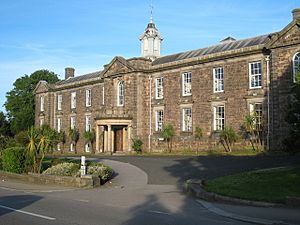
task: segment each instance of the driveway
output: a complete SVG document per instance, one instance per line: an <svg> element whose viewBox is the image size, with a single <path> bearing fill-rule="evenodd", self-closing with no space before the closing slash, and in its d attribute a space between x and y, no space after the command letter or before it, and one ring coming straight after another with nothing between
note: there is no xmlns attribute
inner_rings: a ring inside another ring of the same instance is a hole
<svg viewBox="0 0 300 225"><path fill-rule="evenodd" d="M190 225L201 224L220 225L224 224L235 225L248 225L245 223L216 215L203 207L194 199L187 196L175 185L160 185L148 184L148 176L144 171L130 164L121 162L104 159L104 163L114 168L117 175L111 182L100 188L89 189L57 190L40 192L39 187L36 190L33 184L29 191L28 183L23 191L20 183L18 189L14 188L5 187L5 183L1 183L0 188L0 208L1 224L10 225L21 225L25 224L38 225L42 224L47 225L57 224L64 225L151 225ZM9 184L14 187L14 183Z"/></svg>
<svg viewBox="0 0 300 225"><path fill-rule="evenodd" d="M38 225L43 224L48 225L52 224L69 225L150 225L190 225L201 224L220 225L224 224L235 225L247 225L247 223L216 215L201 205L194 199L182 193L181 185L187 178L208 178L254 169L291 165L300 163L299 157L281 156L270 157L98 157L97 159L114 168L117 175L111 182L100 188L88 189L62 189L50 187L46 190L41 191L39 186L24 184L16 184L9 182L0 182L0 208L1 224L10 225L21 225L25 224Z"/></svg>
<svg viewBox="0 0 300 225"><path fill-rule="evenodd" d="M136 166L146 172L148 176L148 184L157 184L182 185L187 180L192 178L199 179L209 179L221 176L253 170L294 165L300 165L300 154L296 155L278 155L268 156L264 155L252 156L205 156L193 157L175 156L171 157L163 156L119 156L99 157L102 158L106 158L123 162L129 163Z"/></svg>

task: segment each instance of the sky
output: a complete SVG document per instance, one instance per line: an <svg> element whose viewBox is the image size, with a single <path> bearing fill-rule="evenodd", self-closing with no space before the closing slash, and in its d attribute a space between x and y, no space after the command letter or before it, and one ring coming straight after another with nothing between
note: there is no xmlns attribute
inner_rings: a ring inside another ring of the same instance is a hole
<svg viewBox="0 0 300 225"><path fill-rule="evenodd" d="M75 76L104 69L103 65L108 64L114 56L122 56L127 58L140 56L140 43L139 38L144 31L150 19L150 5L153 4L153 20L164 39L161 48L161 54L166 55L205 47L216 44L221 40L229 36L239 39L247 38L279 31L285 27L292 19L291 11L295 8L300 8L299 0L202 0L187 0L181 1L167 0L42 0L1 0L0 9L0 111L5 111L4 104L6 100L6 93L11 90L16 79L40 69L46 69L59 75L60 80L64 78L64 67L75 67Z"/></svg>

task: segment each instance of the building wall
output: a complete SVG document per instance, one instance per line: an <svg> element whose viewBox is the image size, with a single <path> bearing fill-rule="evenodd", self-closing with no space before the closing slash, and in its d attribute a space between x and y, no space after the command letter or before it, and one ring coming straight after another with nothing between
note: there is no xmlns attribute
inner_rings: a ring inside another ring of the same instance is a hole
<svg viewBox="0 0 300 225"><path fill-rule="evenodd" d="M211 54L207 56L151 66L151 60L136 58L126 60L119 57L114 58L110 64L105 66L104 72L94 81L77 82L72 85L60 86L50 90L41 88L36 94L36 126L42 117L51 127L56 127L56 118L59 116L63 118L63 130L67 133L66 151L69 150L70 140L68 136L71 115L76 116L76 126L81 134L77 147L78 151L84 151L85 142L83 135L85 128L85 115L91 115L94 129L96 120L121 119L131 120L130 125L132 129L130 138L140 138L144 143L143 148L153 150L166 149L166 144L160 139L160 133L155 131L156 110L164 109L164 124L171 124L175 127L176 136L173 143L175 149L195 148L196 144L194 133L196 127L201 127L203 131L203 139L200 146L203 149L208 149L218 144L218 136L213 129L213 107L221 104L225 106L225 125L231 127L242 136L242 127L245 116L250 112L250 103L261 102L263 107L263 119L264 137L266 142L268 122L270 128L271 149L282 148L282 142L287 134L289 127L285 120L287 106L293 84L292 75L292 58L300 49L300 33L299 28L294 20L279 33L272 36L270 43L264 46L259 45L226 52ZM249 85L249 66L250 62L261 62L262 68L262 87L252 89ZM224 67L224 92L214 94L213 87L213 70L217 67ZM192 108L192 132L182 132L182 109L187 106ZM192 96L182 96L182 76L184 72L192 72ZM164 77L164 99L155 99L155 78ZM124 91L125 101L123 106L117 106L117 88L120 81L124 82ZM85 107L85 89L92 89L92 107ZM58 94L63 94L63 109L59 112L56 107ZM76 91L76 110L71 110L70 104L72 91ZM267 80L267 55L270 55L270 85ZM41 95L45 96L45 111L40 113L40 99ZM270 117L269 122L267 116L268 106L270 110ZM271 99L268 105L267 99L268 93ZM104 105L103 102L103 86L104 88ZM243 145L250 144L243 141Z"/></svg>

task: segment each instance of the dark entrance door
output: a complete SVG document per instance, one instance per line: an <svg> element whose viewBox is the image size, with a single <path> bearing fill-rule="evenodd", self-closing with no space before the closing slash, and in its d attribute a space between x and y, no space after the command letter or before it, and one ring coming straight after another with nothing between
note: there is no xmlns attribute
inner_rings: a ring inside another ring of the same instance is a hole
<svg viewBox="0 0 300 225"><path fill-rule="evenodd" d="M114 147L115 145L114 150L117 151L123 151L123 130L124 126L116 126L114 130L115 135L114 142Z"/></svg>

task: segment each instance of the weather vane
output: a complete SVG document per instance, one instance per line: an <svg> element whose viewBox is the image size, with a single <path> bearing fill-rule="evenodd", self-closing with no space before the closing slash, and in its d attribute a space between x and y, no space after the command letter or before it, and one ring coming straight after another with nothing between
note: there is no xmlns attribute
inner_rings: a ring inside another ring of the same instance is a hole
<svg viewBox="0 0 300 225"><path fill-rule="evenodd" d="M153 5L151 0L150 7L150 23L153 23Z"/></svg>

